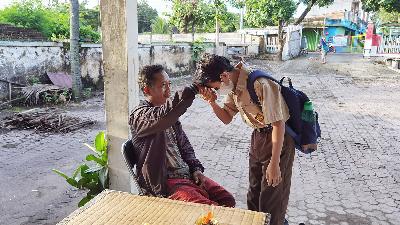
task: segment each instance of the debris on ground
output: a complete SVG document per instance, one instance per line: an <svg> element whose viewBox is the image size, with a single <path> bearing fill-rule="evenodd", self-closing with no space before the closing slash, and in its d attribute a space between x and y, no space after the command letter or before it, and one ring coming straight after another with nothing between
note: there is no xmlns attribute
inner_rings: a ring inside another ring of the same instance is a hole
<svg viewBox="0 0 400 225"><path fill-rule="evenodd" d="M33 85L22 88L22 90L25 100L26 98L25 102L30 105L36 105L41 101L44 103L56 103L65 102L69 101L70 97L70 93L69 89L50 84L35 84Z"/></svg>
<svg viewBox="0 0 400 225"><path fill-rule="evenodd" d="M4 119L0 124L0 128L13 129L33 129L40 132L65 133L71 132L87 126L93 125L96 122L88 119L83 119L76 117L68 116L66 113L54 108L47 108L45 109L33 109L20 113L15 113L14 115L6 117Z"/></svg>

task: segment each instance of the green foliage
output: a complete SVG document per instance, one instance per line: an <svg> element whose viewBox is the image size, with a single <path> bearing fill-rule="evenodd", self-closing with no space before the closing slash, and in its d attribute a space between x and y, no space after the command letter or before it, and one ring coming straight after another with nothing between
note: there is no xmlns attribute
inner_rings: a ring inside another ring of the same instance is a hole
<svg viewBox="0 0 400 225"><path fill-rule="evenodd" d="M87 99L91 97L92 95L92 88L85 88L84 87L83 92L82 94L84 99Z"/></svg>
<svg viewBox="0 0 400 225"><path fill-rule="evenodd" d="M27 82L31 85L37 84L41 82L40 81L39 77L35 76L30 76L28 77L27 78Z"/></svg>
<svg viewBox="0 0 400 225"><path fill-rule="evenodd" d="M222 14L222 18L219 20L221 31L222 32L234 32L239 29L240 23L240 15L238 14L233 13L229 12L226 12ZM207 32L211 32L213 31L209 31Z"/></svg>
<svg viewBox="0 0 400 225"><path fill-rule="evenodd" d="M146 32L150 32L151 30L152 21L156 20L158 16L158 15L157 11L150 6L148 4L146 1L141 1L139 2L138 3L138 32L141 33Z"/></svg>
<svg viewBox="0 0 400 225"><path fill-rule="evenodd" d="M78 206L80 207L84 205L98 194L109 186L108 177L108 165L107 144L107 140L104 131L100 131L96 136L93 147L85 143L88 148L95 153L87 155L85 159L88 163L93 161L94 166L89 166L88 164L84 163L78 166L75 170L71 176L69 176L59 170L53 169L53 171L65 179L67 183L76 188L81 189L88 190L87 195L79 202Z"/></svg>
<svg viewBox="0 0 400 225"><path fill-rule="evenodd" d="M394 12L390 13L383 9L380 9L378 13L376 14L376 18L379 19L379 20L381 24L388 23L400 23L400 12Z"/></svg>
<svg viewBox="0 0 400 225"><path fill-rule="evenodd" d="M333 3L335 1L333 0L300 0L300 2L307 6L306 7L299 18L293 23L296 25L300 24L304 19L308 13L312 8L315 4L316 5L320 7L324 7L329 5Z"/></svg>
<svg viewBox="0 0 400 225"><path fill-rule="evenodd" d="M196 40L192 43L192 59L194 62L198 62L200 59L202 55L205 52L206 46L205 42L204 44L205 39L204 38L200 38Z"/></svg>
<svg viewBox="0 0 400 225"><path fill-rule="evenodd" d="M153 22L151 26L152 33L159 34L166 34L170 33L170 27L167 21L164 19L160 17L157 17Z"/></svg>
<svg viewBox="0 0 400 225"><path fill-rule="evenodd" d="M312 5L310 6L316 5L320 7L324 7L329 5L333 3L335 1L333 0L300 0L300 2L301 2L305 5L307 5L305 6Z"/></svg>
<svg viewBox="0 0 400 225"><path fill-rule="evenodd" d="M230 0L228 1L233 7L238 8L243 8L245 5L245 0Z"/></svg>
<svg viewBox="0 0 400 225"><path fill-rule="evenodd" d="M71 98L71 92L67 89L63 89L65 90L55 91L51 91L43 92L40 96L41 99L47 104L61 104L66 102L70 100Z"/></svg>
<svg viewBox="0 0 400 225"><path fill-rule="evenodd" d="M35 29L41 32L46 35L49 35L49 33L47 13L44 6L40 0L27 0L20 3L15 1L11 6L7 7L0 11L0 15L1 23L7 23L22 27L30 28Z"/></svg>
<svg viewBox="0 0 400 225"><path fill-rule="evenodd" d="M363 8L364 10L368 11L377 12L381 9L382 9L390 13L395 12L400 12L400 1L398 0L362 0Z"/></svg>
<svg viewBox="0 0 400 225"><path fill-rule="evenodd" d="M271 26L278 25L279 21L288 21L293 15L296 9L296 3L292 0L245 0L246 8L246 16L245 14L246 21L249 25L255 27L262 28L266 26Z"/></svg>
<svg viewBox="0 0 400 225"><path fill-rule="evenodd" d="M172 15L170 15L170 23L179 29L182 33L188 33L190 27L195 27L196 24L200 23L204 23L205 19L204 16L209 15L205 11L206 7L204 1L201 0L197 2L189 0L172 0Z"/></svg>
<svg viewBox="0 0 400 225"><path fill-rule="evenodd" d="M212 0L212 4L208 3L204 0L192 1L194 0L172 0L173 6L172 13L170 16L170 24L178 28L180 32L187 33L191 32L193 27L195 30L195 32L215 32L215 23L217 17L220 24L220 28L222 32L232 32L236 31L239 24L239 15L227 11L227 8L224 1L218 0Z"/></svg>
<svg viewBox="0 0 400 225"><path fill-rule="evenodd" d="M16 26L38 30L47 38L54 41L69 39L70 25L70 8L69 3L58 3L56 2L50 6L45 6L41 0L22 0L13 2L10 6L0 10L0 23L4 23L11 24ZM100 25L99 16L99 8L91 9L87 9L83 4L80 9L80 39L95 42L99 42L100 36L98 29Z"/></svg>

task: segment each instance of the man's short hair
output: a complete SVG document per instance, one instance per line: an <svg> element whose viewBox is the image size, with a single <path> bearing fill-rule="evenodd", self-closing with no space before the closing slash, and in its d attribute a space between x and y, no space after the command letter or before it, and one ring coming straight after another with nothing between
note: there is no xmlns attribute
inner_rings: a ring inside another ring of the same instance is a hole
<svg viewBox="0 0 400 225"><path fill-rule="evenodd" d="M226 71L231 72L234 68L230 63L230 61L226 58L222 56L219 56L215 54L204 54L200 61L197 64L194 80L197 83L204 85L209 82L221 81L220 74L221 74Z"/></svg>
<svg viewBox="0 0 400 225"><path fill-rule="evenodd" d="M144 66L140 72L139 71L139 76L138 81L139 87L143 92L144 88L144 87L148 86L151 87L154 83L155 79L155 75L162 72L164 69L162 65L158 65L150 65Z"/></svg>

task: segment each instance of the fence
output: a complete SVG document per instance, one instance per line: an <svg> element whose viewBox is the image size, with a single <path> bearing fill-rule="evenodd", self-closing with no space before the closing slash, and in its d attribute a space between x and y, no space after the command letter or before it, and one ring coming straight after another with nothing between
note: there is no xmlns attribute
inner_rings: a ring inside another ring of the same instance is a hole
<svg viewBox="0 0 400 225"><path fill-rule="evenodd" d="M400 34L394 34L390 35L387 35L382 37L381 42L378 48L378 54L400 54Z"/></svg>

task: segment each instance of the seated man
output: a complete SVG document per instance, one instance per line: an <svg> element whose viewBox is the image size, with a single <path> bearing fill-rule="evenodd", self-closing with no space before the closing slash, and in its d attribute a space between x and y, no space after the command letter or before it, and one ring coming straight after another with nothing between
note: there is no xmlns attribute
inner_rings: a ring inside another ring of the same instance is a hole
<svg viewBox="0 0 400 225"><path fill-rule="evenodd" d="M129 123L132 134L132 141L135 148L140 150L140 155L136 168L139 180L139 185L146 190L146 194L178 200L214 205L219 205L231 207L235 207L235 201L232 195L222 187L212 180L203 175L204 169L201 163L196 157L193 149L178 119L191 105L196 95L199 91L199 87L193 84L177 93L170 99L170 81L168 75L161 65L150 65L143 68L139 75L139 86L147 99L141 102L131 113Z"/></svg>

